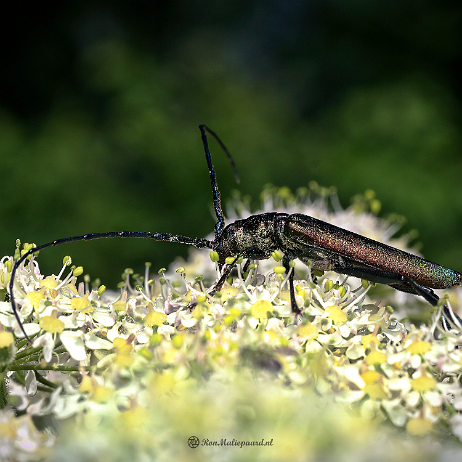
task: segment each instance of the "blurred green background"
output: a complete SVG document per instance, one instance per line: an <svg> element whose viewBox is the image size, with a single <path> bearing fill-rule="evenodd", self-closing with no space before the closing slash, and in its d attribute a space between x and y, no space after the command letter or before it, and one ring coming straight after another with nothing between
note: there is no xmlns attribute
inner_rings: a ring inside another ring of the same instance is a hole
<svg viewBox="0 0 462 462"><path fill-rule="evenodd" d="M241 178L240 186L235 185L230 164L215 142L210 143L224 205L235 187L257 201L262 188L267 182L296 189L314 179L324 186L336 185L342 205L348 206L350 197L372 187L383 204L383 214L395 212L408 218L405 230L417 228L425 257L462 271L461 47L462 4L458 1L390 1L344 0L113 2L99 0L74 2L14 2L3 19L0 115L0 169L2 174L1 225L1 255L12 254L16 238L40 244L59 238L93 232L128 230L177 233L194 237L205 237L214 227L209 179L197 125L205 122L221 137L235 158ZM187 247L149 241L114 239L71 244L42 252L39 261L44 272L58 272L62 256L69 254L94 277L102 277L107 286L115 283L126 266L143 271L145 261L152 261L155 269L167 265L177 254L187 255Z"/></svg>

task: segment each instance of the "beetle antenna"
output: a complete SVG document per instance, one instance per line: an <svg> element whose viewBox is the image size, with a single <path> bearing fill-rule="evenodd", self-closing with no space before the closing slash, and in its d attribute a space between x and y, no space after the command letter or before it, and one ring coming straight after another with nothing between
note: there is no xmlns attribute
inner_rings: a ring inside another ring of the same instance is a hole
<svg viewBox="0 0 462 462"><path fill-rule="evenodd" d="M232 166L234 171L234 175L236 183L240 183L240 179L238 173L234 160L230 153L224 144L215 132L205 125L201 125L209 134L213 136L223 150L227 155Z"/></svg>
<svg viewBox="0 0 462 462"><path fill-rule="evenodd" d="M202 124L203 125L199 125L207 163L208 167L211 184L214 208L217 219L215 226L215 241L218 240L225 226L225 221L222 209L220 197L220 192L217 185L215 171L212 162L207 140L206 131L208 132L217 140L228 156L234 168L235 176L238 174L233 160L227 149L215 133Z"/></svg>
<svg viewBox="0 0 462 462"><path fill-rule="evenodd" d="M138 238L153 239L156 241L162 241L173 242L191 245L197 248L208 248L213 249L214 242L207 239L198 238L194 238L166 233L137 232L135 231L123 231L117 232L94 233L60 239L32 248L23 254L14 264L8 286L13 313L23 333L28 340L31 341L30 337L28 336L20 319L14 295L14 283L17 270L23 261L33 254L47 248L71 242L84 241L88 241L103 238L112 238L116 237L125 238Z"/></svg>

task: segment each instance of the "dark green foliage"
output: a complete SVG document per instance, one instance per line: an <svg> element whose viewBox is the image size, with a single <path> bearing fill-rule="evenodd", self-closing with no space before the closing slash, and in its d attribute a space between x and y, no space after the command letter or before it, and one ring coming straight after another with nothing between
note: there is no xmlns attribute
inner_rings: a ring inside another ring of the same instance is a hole
<svg viewBox="0 0 462 462"><path fill-rule="evenodd" d="M460 6L428 2L421 6L408 2L332 2L285 3L268 5L252 2L169 3L162 6L148 2L95 2L59 5L48 18L38 19L34 8L11 17L21 19L20 34L8 48L0 106L0 168L2 173L1 228L1 255L13 253L15 239L41 244L57 238L93 232L128 230L163 232L203 237L213 228L212 201L197 125L204 122L221 136L236 160L241 179L240 190L257 200L264 183L301 187L313 179L326 186L335 185L343 203L358 192L374 188L386 211L406 215L409 225L419 229L425 257L460 270L462 258L462 204L460 114L460 80L454 66L461 54L459 42L451 39L460 24ZM114 283L127 265L142 272L145 261L152 261L155 268L167 265L176 254L187 255L185 247L151 242L108 240L51 249L39 257L45 273L59 270L62 257L68 253L94 277L103 277L106 284ZM210 143L224 205L235 187L232 170L217 144ZM16 34L19 24L10 23Z"/></svg>

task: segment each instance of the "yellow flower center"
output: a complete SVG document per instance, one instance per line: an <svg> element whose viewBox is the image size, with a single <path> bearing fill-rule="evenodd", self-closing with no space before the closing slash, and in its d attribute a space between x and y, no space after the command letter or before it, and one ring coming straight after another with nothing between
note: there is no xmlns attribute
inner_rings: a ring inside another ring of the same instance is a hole
<svg viewBox="0 0 462 462"><path fill-rule="evenodd" d="M411 343L408 347L407 345L406 350L410 353L414 355L421 355L427 353L431 348L431 343L427 341L422 340L418 340Z"/></svg>
<svg viewBox="0 0 462 462"><path fill-rule="evenodd" d="M339 306L329 306L324 309L328 313L328 317L337 325L344 324L347 320L347 315L343 312Z"/></svg>
<svg viewBox="0 0 462 462"><path fill-rule="evenodd" d="M62 333L65 325L64 322L57 318L57 310L53 310L51 315L41 317L39 323L40 328L41 328L49 333L53 334L58 333Z"/></svg>
<svg viewBox="0 0 462 462"><path fill-rule="evenodd" d="M317 338L318 336L318 330L316 326L310 323L308 323L300 326L297 328L297 332L300 337L308 338L309 340L313 340Z"/></svg>
<svg viewBox="0 0 462 462"><path fill-rule="evenodd" d="M273 307L271 303L267 300L258 300L251 306L250 310L252 315L256 318L263 319L267 318L267 311L271 312L273 311Z"/></svg>

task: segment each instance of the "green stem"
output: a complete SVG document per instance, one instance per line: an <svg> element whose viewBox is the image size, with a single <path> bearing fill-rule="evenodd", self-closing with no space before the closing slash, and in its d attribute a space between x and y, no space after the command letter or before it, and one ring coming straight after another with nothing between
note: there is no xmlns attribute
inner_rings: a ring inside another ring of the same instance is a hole
<svg viewBox="0 0 462 462"><path fill-rule="evenodd" d="M20 360L18 361L18 356L16 356L14 363L15 364L22 364L34 361L37 361L42 355L42 347L40 347L39 351L34 352L30 352L30 355L27 356L23 355L23 357L19 358ZM61 348L61 349L57 351L55 349L54 353L59 355L60 354L67 353L67 351L65 348Z"/></svg>
<svg viewBox="0 0 462 462"><path fill-rule="evenodd" d="M5 378L6 374L2 373L1 375L0 373L0 409L4 409L7 406L8 402L8 390L5 382Z"/></svg>
<svg viewBox="0 0 462 462"><path fill-rule="evenodd" d="M16 344L17 349L19 350L25 346L25 345L29 343L29 340L27 339L20 339L22 340L18 340ZM30 336L30 343L32 344L33 339L39 334L37 333Z"/></svg>
<svg viewBox="0 0 462 462"><path fill-rule="evenodd" d="M83 370L90 371L96 369L96 366L64 366L54 365L46 366L26 364L27 365L13 365L8 369L11 371L30 370L39 371L43 371L50 370L62 372L72 372L76 371L77 372L83 369Z"/></svg>
<svg viewBox="0 0 462 462"><path fill-rule="evenodd" d="M47 387L43 386L39 386L41 385L37 386L37 390L45 393L51 394L56 389L51 389Z"/></svg>
<svg viewBox="0 0 462 462"><path fill-rule="evenodd" d="M26 348L25 350L18 352L15 358L15 361L23 358L38 352L42 350L44 348L41 346L39 347L32 348L34 347Z"/></svg>
<svg viewBox="0 0 462 462"><path fill-rule="evenodd" d="M39 374L38 371L35 371L35 376L38 382L42 383L44 385L53 389L59 388L58 387L58 385L48 380Z"/></svg>

